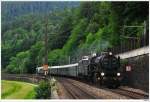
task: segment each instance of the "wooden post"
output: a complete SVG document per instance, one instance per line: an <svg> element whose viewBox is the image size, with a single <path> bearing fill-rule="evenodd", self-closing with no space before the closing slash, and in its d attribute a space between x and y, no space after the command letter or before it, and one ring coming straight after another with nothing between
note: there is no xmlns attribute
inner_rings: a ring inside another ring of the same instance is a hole
<svg viewBox="0 0 150 102"><path fill-rule="evenodd" d="M45 65L49 64L48 63L48 51L47 47L48 41L48 34L47 36L48 28L48 18L46 17L45 32L45 40L44 38L45 44Z"/></svg>
<svg viewBox="0 0 150 102"><path fill-rule="evenodd" d="M143 37L144 35L143 39L144 37L143 41L144 39L143 44L144 42L143 46L147 45L146 44L146 32L147 28L146 21L144 21L144 28Z"/></svg>
<svg viewBox="0 0 150 102"><path fill-rule="evenodd" d="M45 18L46 22L45 20L45 35L44 39L45 45L45 52L44 63L43 68L45 77L46 75L47 77L48 71L48 48L47 50L48 44L47 46L48 42L48 33L47 35L48 31L48 18L46 14Z"/></svg>
<svg viewBox="0 0 150 102"><path fill-rule="evenodd" d="M70 63L70 55L68 59L69 59L69 65Z"/></svg>

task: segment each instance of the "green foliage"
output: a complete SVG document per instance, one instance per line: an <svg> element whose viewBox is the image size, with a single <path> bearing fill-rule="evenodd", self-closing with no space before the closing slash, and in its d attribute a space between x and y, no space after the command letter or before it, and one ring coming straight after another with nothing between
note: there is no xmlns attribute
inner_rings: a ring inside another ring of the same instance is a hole
<svg viewBox="0 0 150 102"><path fill-rule="evenodd" d="M65 54L70 54L70 52L76 49L78 44L81 43L81 42L84 38L85 37L84 33L86 28L87 22L87 20L85 19L81 19L79 23L79 24L76 25L72 31L72 33L70 37L69 38L69 39L65 45L64 44L63 50Z"/></svg>
<svg viewBox="0 0 150 102"><path fill-rule="evenodd" d="M92 52L99 52L104 50L109 47L113 47L119 44L121 40L126 40L119 36L123 35L123 25L144 25L143 23L144 19L148 21L148 2L82 2L78 8L70 9L66 9L63 11L55 10L48 15L48 59L49 65L67 64L70 55L72 59L76 59L83 55L88 54ZM29 14L27 15L21 16L17 18L9 24L5 24L3 21L2 28L2 67L5 68L7 67L8 72L15 73L20 73L20 69L23 69L23 72L31 73L35 73L35 67L40 66L45 62L43 61L44 55L44 44L43 40L45 32L45 18L43 15L33 14ZM125 29L124 33L128 36L141 36L143 32L143 28L131 28L129 29ZM22 52L28 52L29 54L22 54ZM28 61L24 60L28 58ZM16 62L20 61L20 63Z"/></svg>
<svg viewBox="0 0 150 102"><path fill-rule="evenodd" d="M42 80L41 82L40 80L39 86L35 88L36 93L35 97L38 99L46 99L50 98L51 94L51 87L49 81Z"/></svg>
<svg viewBox="0 0 150 102"><path fill-rule="evenodd" d="M94 35L91 33L89 33L86 39L87 44L91 44L94 40Z"/></svg>
<svg viewBox="0 0 150 102"><path fill-rule="evenodd" d="M57 61L62 55L61 50L60 49L56 49L52 51L48 54L48 60L49 64L53 65L57 65L58 64Z"/></svg>
<svg viewBox="0 0 150 102"><path fill-rule="evenodd" d="M29 51L25 51L27 52L20 52L15 56L17 57L12 57L10 60L10 62L8 66L6 67L7 69L6 70L11 73L26 73L27 71L26 65L29 63L29 57L30 55Z"/></svg>
<svg viewBox="0 0 150 102"><path fill-rule="evenodd" d="M50 44L51 42L51 49L53 49L62 48L63 46L66 42L71 34L71 30L73 29L73 19L72 14L73 16L73 11L72 10L68 10L64 12L66 13L62 15L63 17L62 16L63 19L60 24L61 25L54 27L57 28L57 29L55 29L56 34L55 35L55 39L53 38L49 40L51 40ZM58 31L56 30L58 29ZM61 43L60 41L61 39ZM66 14L68 15L65 15Z"/></svg>
<svg viewBox="0 0 150 102"><path fill-rule="evenodd" d="M95 23L97 22L93 22L89 24L86 30L86 32L95 33L96 33L99 28L99 24Z"/></svg>
<svg viewBox="0 0 150 102"><path fill-rule="evenodd" d="M10 82L11 81L2 80L2 88L3 86L2 95L3 100L4 99L9 96L18 91L17 89L20 89L21 87L22 86L16 83ZM10 84L11 84L11 85L10 86Z"/></svg>
<svg viewBox="0 0 150 102"><path fill-rule="evenodd" d="M40 41L35 44L36 45L31 46L30 50L29 63L28 65L27 63L27 72L30 73L35 73L35 67L42 65L44 56L44 46L43 48L44 44L42 41Z"/></svg>
<svg viewBox="0 0 150 102"><path fill-rule="evenodd" d="M88 18L86 19L91 20L93 16L97 11L98 13L99 7L100 2L83 2L85 3L81 3L80 8L80 16L84 18Z"/></svg>
<svg viewBox="0 0 150 102"><path fill-rule="evenodd" d="M35 93L34 88L37 87L33 84L31 84L24 82L14 81L2 80L1 83L2 87L1 94L2 92L1 96L2 94L2 99L35 99Z"/></svg>

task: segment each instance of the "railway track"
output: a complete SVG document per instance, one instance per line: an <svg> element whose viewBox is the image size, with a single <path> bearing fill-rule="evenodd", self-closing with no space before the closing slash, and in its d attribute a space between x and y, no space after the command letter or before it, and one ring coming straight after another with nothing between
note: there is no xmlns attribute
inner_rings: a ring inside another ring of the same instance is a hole
<svg viewBox="0 0 150 102"><path fill-rule="evenodd" d="M116 89L108 89L111 91L118 94L128 97L132 99L148 99L149 95L144 94L140 93L127 90L125 89L120 88Z"/></svg>
<svg viewBox="0 0 150 102"><path fill-rule="evenodd" d="M35 84L39 83L40 80L45 79L43 77L35 74L6 74L4 75L3 73L2 78L2 79L9 80L23 81L24 82L35 83Z"/></svg>
<svg viewBox="0 0 150 102"><path fill-rule="evenodd" d="M69 94L73 99L96 99L98 98L94 96L89 93L86 92L86 90L82 89L70 81L66 79L62 78L58 78L60 79L57 79L64 87Z"/></svg>
<svg viewBox="0 0 150 102"><path fill-rule="evenodd" d="M128 99L148 99L149 95L143 93L132 91L125 89L121 88L115 89L110 89L103 87L99 88L102 89L106 91L111 92L115 94L117 94L123 97L126 97ZM80 87L84 85L79 85L79 82L78 84L72 80L71 80L64 78L62 83L62 80L61 83L63 84L65 88L68 92L69 93L75 98L73 99L82 99L74 93L74 89L70 89L69 87L73 88L71 87L76 87L76 90L80 90L80 91L78 91L79 94L80 92L81 91L82 91L82 95L81 93L82 96L83 92L85 93L89 92L85 89L87 88L82 87ZM88 98L93 99L105 99L104 97L102 98L95 95L94 97L93 95L89 93L87 94L91 96L86 96L89 98L84 97L87 99L90 99ZM64 85L65 83L69 83L69 85L67 86Z"/></svg>
<svg viewBox="0 0 150 102"><path fill-rule="evenodd" d="M78 82L78 84L72 80L70 80L66 78L56 78L62 85L65 89L69 95L72 99L103 99L99 97L94 95L87 91L87 89L83 87L81 87L82 85L81 86ZM105 88L103 87L102 89L113 92L114 93L124 96L128 97L130 99L148 99L149 97L149 95L142 93L137 93L139 92L132 91L122 88L115 89L111 89ZM33 83L37 83L44 78L41 76L31 74L27 75L26 74L24 75L18 75L12 74L8 74L6 77L13 79L17 79L18 81L18 79L22 81L32 82Z"/></svg>

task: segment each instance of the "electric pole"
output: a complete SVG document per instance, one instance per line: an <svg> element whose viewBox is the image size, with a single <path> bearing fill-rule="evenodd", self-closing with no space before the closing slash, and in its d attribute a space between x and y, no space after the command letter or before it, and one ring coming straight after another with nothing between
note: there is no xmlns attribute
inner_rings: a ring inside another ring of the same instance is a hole
<svg viewBox="0 0 150 102"><path fill-rule="evenodd" d="M47 35L48 31L48 18L46 14L45 19L45 30L44 34L45 32L44 41L45 45L43 46L45 46L45 50L44 63L43 67L44 71L44 75L47 76L48 72L48 47L47 49L48 45L48 33Z"/></svg>
<svg viewBox="0 0 150 102"><path fill-rule="evenodd" d="M48 33L47 35L48 29L48 18L46 17L45 30L45 65L48 65L48 51L47 47L48 41Z"/></svg>

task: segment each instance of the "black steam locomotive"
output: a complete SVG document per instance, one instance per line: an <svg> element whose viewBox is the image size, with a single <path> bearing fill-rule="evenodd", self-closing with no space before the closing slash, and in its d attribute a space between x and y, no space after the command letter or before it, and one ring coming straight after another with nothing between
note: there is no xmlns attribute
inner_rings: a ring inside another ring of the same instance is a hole
<svg viewBox="0 0 150 102"><path fill-rule="evenodd" d="M101 85L105 85L110 88L117 88L120 84L121 79L121 75L119 71L120 65L120 57L115 57L112 53L112 52L107 53L109 52L99 55L96 55L94 56L89 59L88 72L88 78L89 78L95 83L99 83Z"/></svg>
<svg viewBox="0 0 150 102"><path fill-rule="evenodd" d="M72 77L80 79L84 79L91 82L96 83L100 85L104 85L110 88L116 88L120 85L121 77L121 73L119 72L120 64L120 57L116 57L111 53L113 52L107 52L103 53L99 54L101 55L93 54L90 56L83 56L81 60L78 63L69 65L59 66L54 66L50 68L49 73L49 74L54 75L68 77ZM42 72L42 69L38 71L38 73Z"/></svg>

